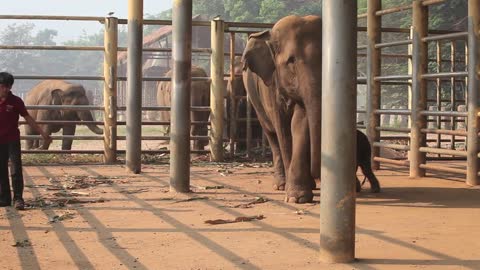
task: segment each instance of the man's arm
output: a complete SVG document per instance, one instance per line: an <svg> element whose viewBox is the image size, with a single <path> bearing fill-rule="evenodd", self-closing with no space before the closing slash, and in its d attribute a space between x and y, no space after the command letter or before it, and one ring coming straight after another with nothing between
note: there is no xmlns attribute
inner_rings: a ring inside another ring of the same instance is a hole
<svg viewBox="0 0 480 270"><path fill-rule="evenodd" d="M40 128L34 119L29 115L25 116L24 117L27 123L43 137L45 145L46 144L50 144L52 141L50 135L45 132L44 131L44 130Z"/></svg>

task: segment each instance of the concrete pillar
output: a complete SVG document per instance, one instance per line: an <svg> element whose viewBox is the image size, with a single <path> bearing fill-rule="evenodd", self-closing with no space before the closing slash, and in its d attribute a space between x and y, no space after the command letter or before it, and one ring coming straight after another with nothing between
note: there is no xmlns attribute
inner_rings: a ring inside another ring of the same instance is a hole
<svg viewBox="0 0 480 270"><path fill-rule="evenodd" d="M190 192L190 127L191 123L190 114L191 101L190 103L191 89L191 63L192 33L192 0L175 0L173 6L173 34L172 38L173 42L173 49L172 54L173 60L172 83L171 121L170 132L170 191L175 192Z"/></svg>
<svg viewBox="0 0 480 270"><path fill-rule="evenodd" d="M141 173L141 135L142 107L142 57L143 35L143 0L128 0L128 46L127 55L128 59L127 78L126 127L127 131L126 138L126 166L128 171L137 174Z"/></svg>
<svg viewBox="0 0 480 270"><path fill-rule="evenodd" d="M357 63L356 50L350 49L357 44L357 1L323 0L323 18L322 73L322 106L321 181L321 211L322 215L320 221L320 257L323 262L346 263L353 262L355 253L355 201L356 197L355 188L356 156L356 133L351 131L355 129Z"/></svg>

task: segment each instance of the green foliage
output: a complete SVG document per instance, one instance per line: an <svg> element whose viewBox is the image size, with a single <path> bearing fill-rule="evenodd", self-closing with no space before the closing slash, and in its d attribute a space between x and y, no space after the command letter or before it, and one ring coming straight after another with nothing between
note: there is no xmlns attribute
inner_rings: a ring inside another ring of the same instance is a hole
<svg viewBox="0 0 480 270"><path fill-rule="evenodd" d="M224 1L222 0L195 0L197 1L193 1L193 14L196 15L208 15L209 19L219 15L223 17L225 14L225 8Z"/></svg>
<svg viewBox="0 0 480 270"><path fill-rule="evenodd" d="M157 15L147 15L146 18L148 19L150 18L155 19L153 18L164 20L171 20L172 18L172 10L170 9L168 10L163 11Z"/></svg>
<svg viewBox="0 0 480 270"><path fill-rule="evenodd" d="M244 22L260 22L259 18L260 6L263 1L247 0L243 1L233 0L224 0L225 10L225 20L231 21Z"/></svg>
<svg viewBox="0 0 480 270"><path fill-rule="evenodd" d="M322 5L321 1L312 1L311 3L307 3L301 6L297 9L292 12L293 14L300 15L316 15L321 16L322 14Z"/></svg>
<svg viewBox="0 0 480 270"><path fill-rule="evenodd" d="M316 14L321 15L321 1L301 1L303 4L296 4L297 1L277 0L199 0L193 2L193 13L205 15L210 18L220 15L225 21L244 22L272 23L283 17L292 14L303 15Z"/></svg>
<svg viewBox="0 0 480 270"><path fill-rule="evenodd" d="M264 0L263 2L262 0L260 7L259 14L263 21L264 22L273 23L278 20L278 19L287 15L287 11L285 2L281 0Z"/></svg>

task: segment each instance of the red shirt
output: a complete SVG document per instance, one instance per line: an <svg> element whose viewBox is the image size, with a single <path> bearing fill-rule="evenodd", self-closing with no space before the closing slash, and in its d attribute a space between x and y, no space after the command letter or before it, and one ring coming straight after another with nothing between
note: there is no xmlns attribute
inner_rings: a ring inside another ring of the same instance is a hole
<svg viewBox="0 0 480 270"><path fill-rule="evenodd" d="M20 132L18 126L19 116L25 117L29 115L25 107L23 100L17 96L14 95L10 92L8 96L4 101L0 101L0 144L3 144L18 140L20 140Z"/></svg>

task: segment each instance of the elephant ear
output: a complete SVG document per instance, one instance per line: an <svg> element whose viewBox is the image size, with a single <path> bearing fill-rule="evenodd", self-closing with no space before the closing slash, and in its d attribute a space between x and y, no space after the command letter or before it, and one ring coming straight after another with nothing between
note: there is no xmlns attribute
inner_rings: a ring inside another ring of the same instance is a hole
<svg viewBox="0 0 480 270"><path fill-rule="evenodd" d="M250 35L245 49L242 58L243 66L243 70L248 68L262 79L267 86L270 86L272 83L273 75L275 70L274 57L274 51L270 42L270 30L265 31L261 32Z"/></svg>
<svg viewBox="0 0 480 270"><path fill-rule="evenodd" d="M60 89L56 89L52 90L50 94L51 94L51 105L62 105L63 91Z"/></svg>

